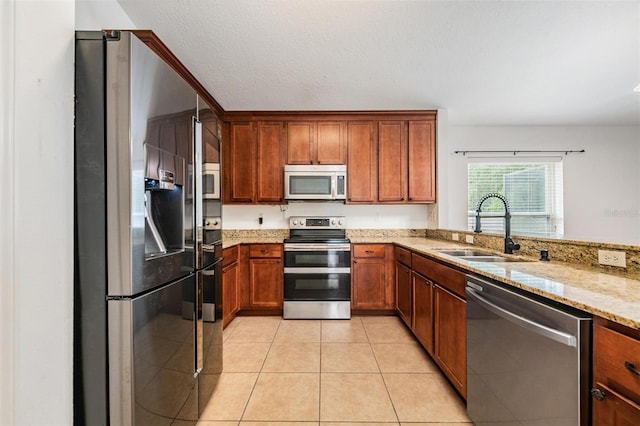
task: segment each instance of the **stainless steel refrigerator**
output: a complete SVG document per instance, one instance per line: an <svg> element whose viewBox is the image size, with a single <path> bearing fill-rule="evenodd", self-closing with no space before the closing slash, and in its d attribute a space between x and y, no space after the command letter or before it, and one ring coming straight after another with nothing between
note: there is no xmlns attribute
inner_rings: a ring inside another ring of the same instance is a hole
<svg viewBox="0 0 640 426"><path fill-rule="evenodd" d="M195 424L214 388L222 368L221 255L221 208L219 199L207 200L207 179L203 177L204 152L220 152L219 133L204 136L199 114L211 114L199 101L196 91L131 31L76 32L75 99L75 265L74 290L74 424L153 425L171 424L177 420Z"/></svg>

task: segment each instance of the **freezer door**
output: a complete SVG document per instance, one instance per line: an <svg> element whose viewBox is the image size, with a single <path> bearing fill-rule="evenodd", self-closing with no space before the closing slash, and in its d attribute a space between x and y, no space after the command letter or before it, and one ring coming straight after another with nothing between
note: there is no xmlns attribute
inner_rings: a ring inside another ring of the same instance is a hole
<svg viewBox="0 0 640 426"><path fill-rule="evenodd" d="M198 414L198 392L195 369L195 276L191 275L138 298L108 301L110 423L119 425L146 424L164 424L169 418L196 422Z"/></svg>

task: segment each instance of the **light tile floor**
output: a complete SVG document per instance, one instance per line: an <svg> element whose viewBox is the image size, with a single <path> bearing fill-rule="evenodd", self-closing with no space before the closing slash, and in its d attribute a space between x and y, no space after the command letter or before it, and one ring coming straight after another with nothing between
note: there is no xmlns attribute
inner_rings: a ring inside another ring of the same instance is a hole
<svg viewBox="0 0 640 426"><path fill-rule="evenodd" d="M354 317L350 320L283 320L277 317L238 317L224 330L224 368L216 389L198 422L198 426L271 426L305 425L329 426L408 425L471 425L463 402L401 321L395 317Z"/></svg>

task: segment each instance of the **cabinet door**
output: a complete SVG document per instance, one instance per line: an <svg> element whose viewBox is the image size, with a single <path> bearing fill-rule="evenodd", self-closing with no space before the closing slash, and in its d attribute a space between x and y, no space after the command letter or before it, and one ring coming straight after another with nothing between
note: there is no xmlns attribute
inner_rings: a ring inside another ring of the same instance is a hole
<svg viewBox="0 0 640 426"><path fill-rule="evenodd" d="M341 122L317 122L316 154L316 159L318 164L346 164L346 134L345 123Z"/></svg>
<svg viewBox="0 0 640 426"><path fill-rule="evenodd" d="M640 425L640 405L618 394L603 384L596 382L596 389L600 390L604 397L600 399L593 398L593 426L601 425L614 426L635 426Z"/></svg>
<svg viewBox="0 0 640 426"><path fill-rule="evenodd" d="M409 121L408 126L408 202L435 202L436 197L435 172L435 121Z"/></svg>
<svg viewBox="0 0 640 426"><path fill-rule="evenodd" d="M396 261L396 298L397 310L400 316L408 327L412 328L412 307L413 303L411 279L411 273L410 269Z"/></svg>
<svg viewBox="0 0 640 426"><path fill-rule="evenodd" d="M401 202L406 200L407 184L407 167L406 122L400 121L387 121L378 123L378 159L379 163L378 172L378 200L381 202Z"/></svg>
<svg viewBox="0 0 640 426"><path fill-rule="evenodd" d="M208 163L221 163L220 152L220 146L219 123L217 118L208 110L201 114L200 117L202 122L203 154L203 162Z"/></svg>
<svg viewBox="0 0 640 426"><path fill-rule="evenodd" d="M413 288L414 294L413 327L414 333L423 346L430 355L434 356L433 321L433 285L431 281L416 273L412 273Z"/></svg>
<svg viewBox="0 0 640 426"><path fill-rule="evenodd" d="M283 175L284 167L284 160L285 156L281 137L283 132L283 124L279 122L268 123L263 122L258 123L257 148L257 201L278 203L283 201L284 193L284 179ZM244 160L250 162L250 156Z"/></svg>
<svg viewBox="0 0 640 426"><path fill-rule="evenodd" d="M348 122L348 201L355 203L361 202L366 203L371 203L377 201L377 144L375 144L375 128L373 122Z"/></svg>
<svg viewBox="0 0 640 426"><path fill-rule="evenodd" d="M224 188L224 203L253 203L255 198L256 140L255 126L251 123L233 122L229 124L229 136L226 141L222 141L228 149L223 150L224 168L223 176Z"/></svg>
<svg viewBox="0 0 640 426"><path fill-rule="evenodd" d="M359 258L353 260L352 271L352 307L355 309L386 309L386 296L385 263L383 258Z"/></svg>
<svg viewBox="0 0 640 426"><path fill-rule="evenodd" d="M315 142L314 138L315 134L315 123L311 122L289 122L287 125L287 164L312 164L315 156Z"/></svg>
<svg viewBox="0 0 640 426"><path fill-rule="evenodd" d="M249 303L251 308L282 308L283 294L283 271L281 259L272 259L266 258L264 259L249 259Z"/></svg>
<svg viewBox="0 0 640 426"><path fill-rule="evenodd" d="M460 393L466 398L466 301L444 289L436 285L434 293L435 313L434 321L435 335L435 360Z"/></svg>
<svg viewBox="0 0 640 426"><path fill-rule="evenodd" d="M223 268L222 273L222 292L223 326L224 328L234 318L239 308L238 287L238 275L239 267L237 262L235 262Z"/></svg>

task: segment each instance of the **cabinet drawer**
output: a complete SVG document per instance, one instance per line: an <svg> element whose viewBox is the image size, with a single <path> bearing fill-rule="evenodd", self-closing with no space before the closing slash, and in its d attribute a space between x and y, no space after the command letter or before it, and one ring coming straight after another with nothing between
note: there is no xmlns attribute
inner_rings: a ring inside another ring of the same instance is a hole
<svg viewBox="0 0 640 426"><path fill-rule="evenodd" d="M466 283L465 274L461 272L437 262L416 254L412 254L412 264L413 270L434 281L434 282L456 294L466 300L465 287Z"/></svg>
<svg viewBox="0 0 640 426"><path fill-rule="evenodd" d="M249 258L281 258L283 250L281 244L251 244L249 247Z"/></svg>
<svg viewBox="0 0 640 426"><path fill-rule="evenodd" d="M239 245L234 245L234 246L226 248L223 251L223 259L222 266L225 267L233 263L238 261L239 257Z"/></svg>
<svg viewBox="0 0 640 426"><path fill-rule="evenodd" d="M635 403L605 386L604 384L596 382L595 387L603 393L604 398L599 399L593 398L593 425L636 425L640 424L640 405Z"/></svg>
<svg viewBox="0 0 640 426"><path fill-rule="evenodd" d="M411 259L411 253L409 250L399 247L395 246L394 251L395 260L411 268L412 264Z"/></svg>
<svg viewBox="0 0 640 426"><path fill-rule="evenodd" d="M594 379L600 381L634 401L640 402L640 341L597 323L594 327Z"/></svg>
<svg viewBox="0 0 640 426"><path fill-rule="evenodd" d="M385 244L354 244L353 247L353 256L356 258L385 258Z"/></svg>

